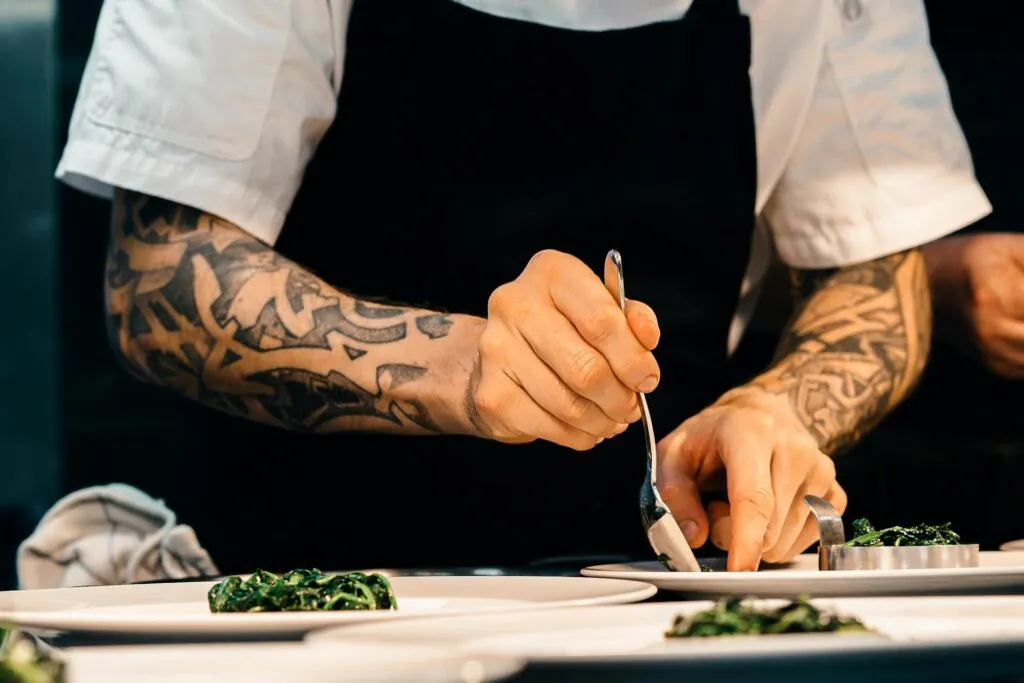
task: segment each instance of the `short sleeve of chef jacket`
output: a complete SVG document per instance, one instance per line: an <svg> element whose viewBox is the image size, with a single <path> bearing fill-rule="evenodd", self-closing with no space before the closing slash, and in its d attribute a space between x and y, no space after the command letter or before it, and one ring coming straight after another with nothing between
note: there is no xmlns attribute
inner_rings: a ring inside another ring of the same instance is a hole
<svg viewBox="0 0 1024 683"><path fill-rule="evenodd" d="M921 0L834 0L838 11L829 14L837 23L825 42L816 84L792 150L763 211L780 258L791 267L812 269L836 267L865 261L928 243L979 220L992 210L975 178L970 153L953 110L944 76L931 46L927 18Z"/></svg>
<svg viewBox="0 0 1024 683"><path fill-rule="evenodd" d="M180 0L105 1L72 118L67 142L56 176L73 187L101 196L112 196L113 187L121 187L193 206L232 221L267 243L274 243L296 194L307 163L334 117L341 62L339 51L351 1L222 0L197 2Z"/></svg>
<svg viewBox="0 0 1024 683"><path fill-rule="evenodd" d="M109 198L115 185L190 205L233 221L266 243L275 243L311 155L334 118L351 0L222 0L206 2L106 0L56 176L72 186ZM802 40L824 35L812 52L821 58L816 82L790 89L778 85L795 79L788 68L757 74L752 87L768 96L767 118L781 97L804 97L806 104L785 108L803 120L772 143L772 159L759 159L765 169L783 160L781 176L760 179L759 195L766 196L762 211L781 259L796 267L825 268L863 261L931 241L966 225L989 212L988 202L975 181L968 149L952 110L943 76L931 48L921 0L800 0L821 5L820 21L836 25L799 27ZM741 5L753 8L754 62L794 48L767 27L772 22L785 22L795 0L741 0ZM847 18L849 6L858 9L857 17Z"/></svg>

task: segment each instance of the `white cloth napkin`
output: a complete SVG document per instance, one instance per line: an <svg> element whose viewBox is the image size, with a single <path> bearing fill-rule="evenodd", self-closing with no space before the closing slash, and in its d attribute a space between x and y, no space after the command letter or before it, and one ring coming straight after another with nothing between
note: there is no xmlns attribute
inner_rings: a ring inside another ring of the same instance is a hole
<svg viewBox="0 0 1024 683"><path fill-rule="evenodd" d="M215 578L219 573L206 550L201 547L191 526L177 524L176 515L164 503L131 486L119 483L77 490L57 502L42 518L32 535L20 545L17 555L17 570L20 589L32 589L77 586L123 584L145 581L209 576Z"/></svg>

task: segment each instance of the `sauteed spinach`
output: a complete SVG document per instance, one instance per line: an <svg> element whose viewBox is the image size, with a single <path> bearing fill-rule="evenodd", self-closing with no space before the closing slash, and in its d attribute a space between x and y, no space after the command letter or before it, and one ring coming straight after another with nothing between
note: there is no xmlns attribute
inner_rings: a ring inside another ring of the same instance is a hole
<svg viewBox="0 0 1024 683"><path fill-rule="evenodd" d="M667 554L662 553L657 556L658 562L671 571L674 571ZM714 570L708 565L698 562L701 572L713 572Z"/></svg>
<svg viewBox="0 0 1024 683"><path fill-rule="evenodd" d="M264 570L258 570L244 581L239 576L232 576L214 585L208 592L209 610L214 613L239 612L325 611L352 610L397 610L397 599L387 578L377 573L366 574L358 572L339 575L329 575L318 569L295 569L280 576Z"/></svg>
<svg viewBox="0 0 1024 683"><path fill-rule="evenodd" d="M960 543L960 536L952 530L949 522L938 525L923 524L909 527L895 526L879 530L875 529L866 518L854 520L853 525L854 538L844 544L849 547L915 546L956 545Z"/></svg>
<svg viewBox="0 0 1024 683"><path fill-rule="evenodd" d="M719 600L713 608L699 612L689 617L677 616L672 626L664 635L668 638L694 638L751 635L766 635L796 633L849 633L868 632L866 626L858 620L826 613L813 606L806 597L801 597L777 609L760 609L745 603L741 597L729 596Z"/></svg>
<svg viewBox="0 0 1024 683"><path fill-rule="evenodd" d="M62 683L65 679L63 662L41 653L35 642L16 631L8 631L0 626L0 683Z"/></svg>

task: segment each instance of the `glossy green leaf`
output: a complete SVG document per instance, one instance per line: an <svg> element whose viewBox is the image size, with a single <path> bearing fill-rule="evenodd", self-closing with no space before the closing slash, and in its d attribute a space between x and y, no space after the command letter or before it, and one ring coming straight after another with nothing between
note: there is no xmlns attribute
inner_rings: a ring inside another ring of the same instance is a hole
<svg viewBox="0 0 1024 683"><path fill-rule="evenodd" d="M358 572L336 575L327 574L317 569L297 569L280 576L264 570L258 570L244 581L238 576L229 577L211 587L208 593L209 610L214 613L305 611L376 610L397 610L397 599L387 578L377 573L366 574Z"/></svg>
<svg viewBox="0 0 1024 683"><path fill-rule="evenodd" d="M689 617L677 616L671 628L665 634L667 638L694 638L751 635L764 635L794 633L863 633L869 630L858 620L829 614L813 606L805 596L777 609L759 609L748 604L740 597L729 596L718 601L713 608L699 612Z"/></svg>

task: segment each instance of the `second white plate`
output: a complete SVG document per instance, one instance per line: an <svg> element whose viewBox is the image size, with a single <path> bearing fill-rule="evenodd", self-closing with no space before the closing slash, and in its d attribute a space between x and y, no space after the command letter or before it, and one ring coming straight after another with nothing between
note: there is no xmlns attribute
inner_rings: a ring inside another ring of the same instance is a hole
<svg viewBox="0 0 1024 683"><path fill-rule="evenodd" d="M820 607L861 619L878 634L811 634L713 638L667 639L664 634L678 614L690 615L711 606L710 602L676 602L499 615L476 615L347 626L309 634L305 640L313 646L396 645L413 643L455 648L462 655L510 657L548 664L596 665L599 672L609 671L608 667L635 667L646 664L662 664L718 680L767 680L777 674L780 680L801 672L805 679L868 680L859 676L885 679L938 680L963 677L966 670L983 676L1024 672L1024 597L992 597L894 598L860 598L813 601Z"/></svg>
<svg viewBox="0 0 1024 683"><path fill-rule="evenodd" d="M510 576L506 577L397 577L390 579L398 600L398 610L386 611L289 612L241 614L213 614L209 611L206 594L214 582L189 582L0 592L0 621L24 628L137 637L194 637L227 639L257 636L263 638L298 637L311 630L346 623L465 613L502 612L640 602L656 593L656 587L640 582L602 578Z"/></svg>
<svg viewBox="0 0 1024 683"><path fill-rule="evenodd" d="M814 597L949 594L988 592L1024 592L1024 552L981 552L979 568L936 570L818 571L816 554L801 555L791 565L754 572L671 572L657 562L597 565L581 570L583 576L626 579L647 582L661 589L688 596L705 597L734 594L762 597L795 597L806 593Z"/></svg>

